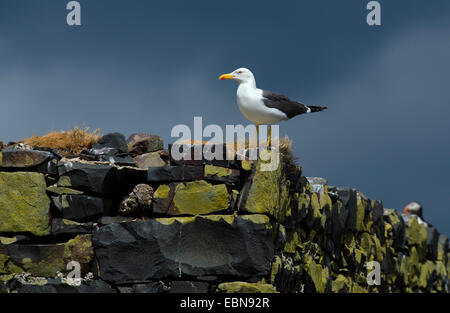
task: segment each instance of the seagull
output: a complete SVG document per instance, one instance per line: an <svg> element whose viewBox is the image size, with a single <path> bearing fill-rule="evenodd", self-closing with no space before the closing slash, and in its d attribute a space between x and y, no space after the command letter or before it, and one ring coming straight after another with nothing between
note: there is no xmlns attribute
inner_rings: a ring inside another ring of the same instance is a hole
<svg viewBox="0 0 450 313"><path fill-rule="evenodd" d="M258 139L258 129L261 124L270 124L267 143L268 148L271 143L271 125L282 121L286 121L298 115L314 112L318 112L327 109L327 107L315 106L307 106L299 102L294 101L283 95L270 91L257 88L255 78L252 72L246 68L240 68L230 73L221 75L219 78L221 80L232 79L238 82L239 86L237 90L237 103L241 112L248 120L256 125L257 137Z"/></svg>

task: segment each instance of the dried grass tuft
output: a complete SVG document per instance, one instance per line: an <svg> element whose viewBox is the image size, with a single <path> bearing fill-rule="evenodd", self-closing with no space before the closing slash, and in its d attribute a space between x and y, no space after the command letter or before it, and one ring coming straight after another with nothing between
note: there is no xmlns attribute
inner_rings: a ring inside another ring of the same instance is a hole
<svg viewBox="0 0 450 313"><path fill-rule="evenodd" d="M279 142L279 149L281 153L282 163L283 161L284 167L284 171L287 175L288 174L295 172L297 167L298 158L293 155L292 152L292 141L289 137L285 136L285 137L281 138Z"/></svg>
<svg viewBox="0 0 450 313"><path fill-rule="evenodd" d="M60 131L62 132L53 131L43 136L33 136L25 139L19 142L35 147L44 147L58 149L64 156L78 154L83 150L91 148L100 138L100 129L90 132L88 127L84 127L80 128L76 126L71 130L69 131Z"/></svg>

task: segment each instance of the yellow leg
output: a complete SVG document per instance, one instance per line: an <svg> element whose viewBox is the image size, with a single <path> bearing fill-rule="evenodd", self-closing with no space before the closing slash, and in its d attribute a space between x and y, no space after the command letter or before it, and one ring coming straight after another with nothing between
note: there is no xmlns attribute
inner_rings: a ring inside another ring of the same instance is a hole
<svg viewBox="0 0 450 313"><path fill-rule="evenodd" d="M267 142L267 147L270 147L271 145L271 125L269 125L268 137Z"/></svg>
<svg viewBox="0 0 450 313"><path fill-rule="evenodd" d="M257 148L258 146L259 132L259 125L256 124L256 137L255 144Z"/></svg>

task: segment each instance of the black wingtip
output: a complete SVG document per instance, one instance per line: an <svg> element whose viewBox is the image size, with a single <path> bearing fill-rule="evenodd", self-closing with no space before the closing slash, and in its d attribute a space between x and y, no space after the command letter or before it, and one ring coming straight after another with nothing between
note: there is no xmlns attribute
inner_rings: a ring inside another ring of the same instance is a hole
<svg viewBox="0 0 450 313"><path fill-rule="evenodd" d="M328 108L327 107L317 106L308 106L308 107L311 111L312 112L319 112L324 110Z"/></svg>

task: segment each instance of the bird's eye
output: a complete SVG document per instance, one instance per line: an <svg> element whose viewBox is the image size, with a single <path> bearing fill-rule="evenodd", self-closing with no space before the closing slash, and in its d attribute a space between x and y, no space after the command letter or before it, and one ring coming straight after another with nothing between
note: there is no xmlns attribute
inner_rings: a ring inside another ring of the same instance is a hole
<svg viewBox="0 0 450 313"><path fill-rule="evenodd" d="M241 74L242 74L242 71L239 71L236 73Z"/></svg>

